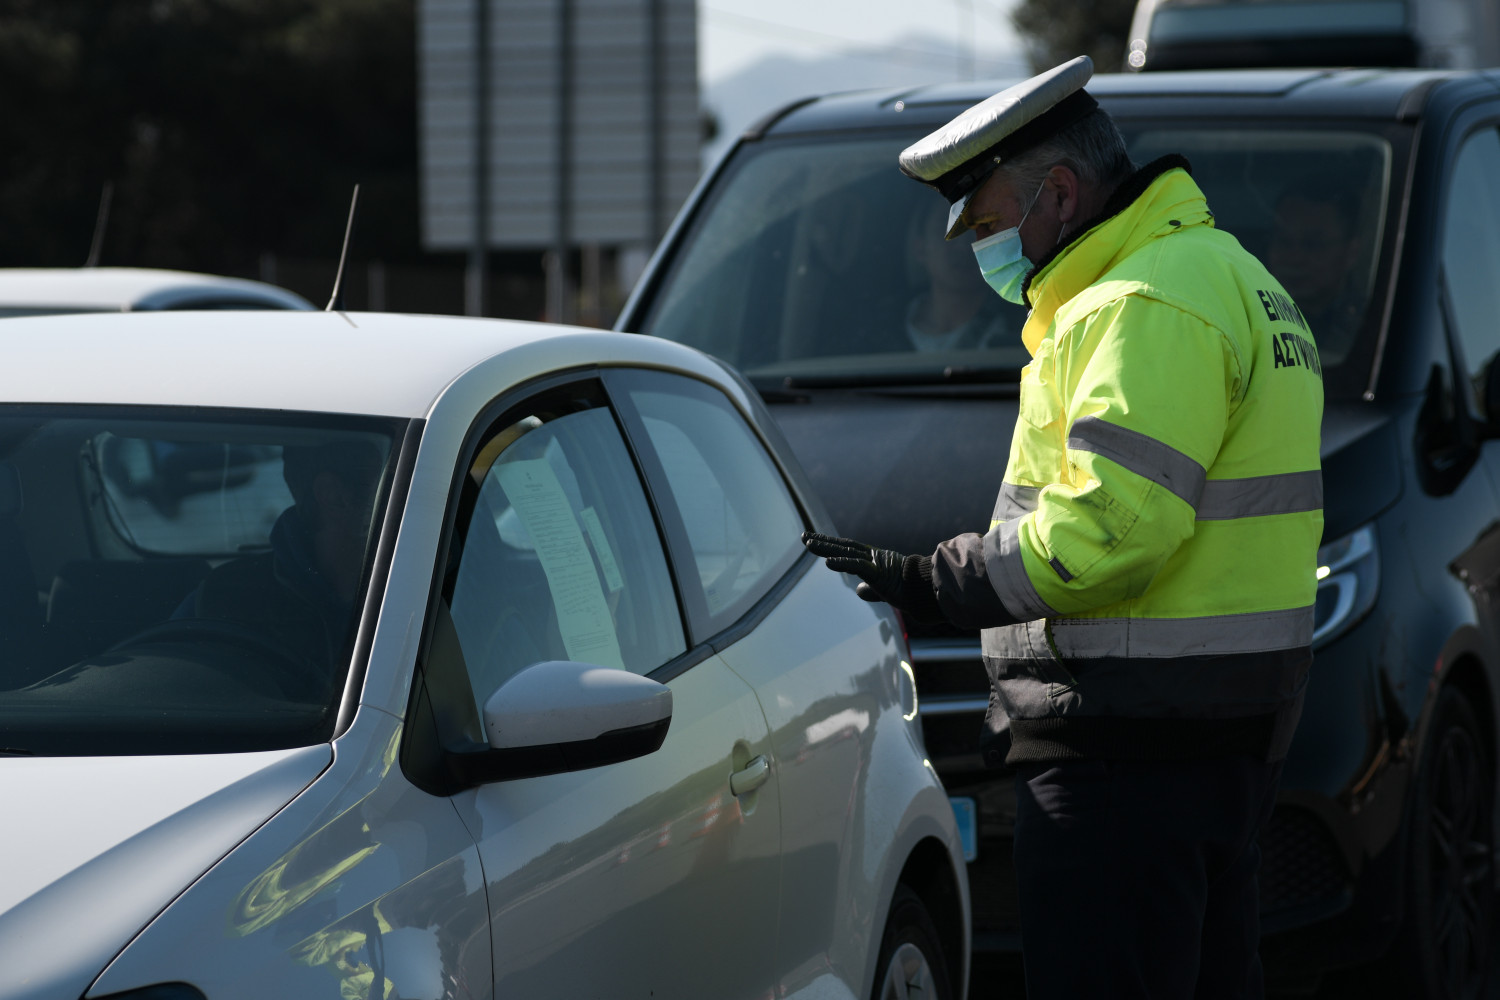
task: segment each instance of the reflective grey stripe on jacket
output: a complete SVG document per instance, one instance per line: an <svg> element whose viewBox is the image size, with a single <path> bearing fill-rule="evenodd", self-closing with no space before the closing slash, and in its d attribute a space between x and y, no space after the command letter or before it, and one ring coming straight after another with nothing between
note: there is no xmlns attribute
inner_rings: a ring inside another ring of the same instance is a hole
<svg viewBox="0 0 1500 1000"><path fill-rule="evenodd" d="M1184 618L1100 618L1060 617L1050 618L1050 640L1042 647L1067 661L1113 657L1151 657L1216 656L1284 650L1310 645L1314 622L1314 606L1293 609ZM984 635L985 652L1004 657L1023 658L1038 653L1031 636L1020 636L1015 628L991 630Z"/></svg>
<svg viewBox="0 0 1500 1000"><path fill-rule="evenodd" d="M1011 719L1042 719L1061 715L1202 718L1227 718L1275 711L1296 698L1306 680L1312 608L1291 611L1184 619L1053 619L982 631L983 658L1000 705Z"/></svg>
<svg viewBox="0 0 1500 1000"><path fill-rule="evenodd" d="M1207 479L1202 482L1195 508L1196 520L1221 520L1304 512L1323 508L1323 496L1321 470L1313 470L1234 479ZM1020 519L1037 508L1042 487L1003 483L991 518L996 521Z"/></svg>
<svg viewBox="0 0 1500 1000"><path fill-rule="evenodd" d="M1051 616L1058 614L1038 594L1025 569L1018 535L1020 520L1009 520L998 525L983 536L983 561L990 584L1004 605L1019 622Z"/></svg>
<svg viewBox="0 0 1500 1000"><path fill-rule="evenodd" d="M1323 495L1321 470L1306 471L1237 479L1206 480L1196 511L1197 520L1220 520L1303 512L1323 509Z"/></svg>
<svg viewBox="0 0 1500 1000"><path fill-rule="evenodd" d="M1074 422L1067 439L1067 447L1072 450L1095 453L1150 481L1162 486L1196 509L1206 476L1205 468L1187 455L1158 440L1136 431L1121 427L1097 417L1082 417Z"/></svg>
<svg viewBox="0 0 1500 1000"><path fill-rule="evenodd" d="M1001 487L992 516L992 521L1004 521L1022 517L1036 509L1041 490L1040 486L1025 486L1004 482Z"/></svg>

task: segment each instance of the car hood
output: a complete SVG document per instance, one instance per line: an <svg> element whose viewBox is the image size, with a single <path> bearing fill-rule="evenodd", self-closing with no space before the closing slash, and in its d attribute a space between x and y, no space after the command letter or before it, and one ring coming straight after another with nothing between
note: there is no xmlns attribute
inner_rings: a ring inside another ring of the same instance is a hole
<svg viewBox="0 0 1500 1000"><path fill-rule="evenodd" d="M34 758L0 758L0 802L4 802L0 833L4 877L0 879L0 995L7 999L81 996L109 961L179 893L312 782L332 762L332 748L322 745L291 750L204 756Z"/></svg>
<svg viewBox="0 0 1500 1000"><path fill-rule="evenodd" d="M963 532L986 532L1007 461L1018 404L1014 398L946 398L839 391L813 394L797 402L770 402L769 407L840 534L904 552L929 553L941 542ZM1325 497L1325 539L1337 538L1375 516L1399 497L1401 482L1394 420L1366 402L1326 405L1321 433Z"/></svg>
<svg viewBox="0 0 1500 1000"><path fill-rule="evenodd" d="M986 532L1007 461L1018 405L1014 398L917 396L855 392L827 392L800 403L772 403L769 407L840 534L907 553L931 553L938 543L963 532Z"/></svg>

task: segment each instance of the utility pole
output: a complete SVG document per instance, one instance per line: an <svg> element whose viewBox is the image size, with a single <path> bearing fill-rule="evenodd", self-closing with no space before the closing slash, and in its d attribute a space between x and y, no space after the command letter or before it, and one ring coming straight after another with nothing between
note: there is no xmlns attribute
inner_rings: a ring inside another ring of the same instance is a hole
<svg viewBox="0 0 1500 1000"><path fill-rule="evenodd" d="M557 38L556 135L557 191L553 247L546 263L547 318L553 322L571 322L573 318L569 290L571 284L570 251L573 190L573 119L574 47L573 28L574 0L558 0Z"/></svg>
<svg viewBox="0 0 1500 1000"><path fill-rule="evenodd" d="M473 212L472 241L465 274L465 315L484 316L487 310L486 291L488 282L489 148L489 7L491 0L474 0L475 88L473 141L475 146L473 182Z"/></svg>

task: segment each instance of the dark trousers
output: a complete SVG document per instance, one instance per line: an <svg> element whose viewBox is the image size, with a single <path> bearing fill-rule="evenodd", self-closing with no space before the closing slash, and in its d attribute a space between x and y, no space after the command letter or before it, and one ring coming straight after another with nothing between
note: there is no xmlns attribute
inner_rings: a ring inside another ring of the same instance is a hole
<svg viewBox="0 0 1500 1000"><path fill-rule="evenodd" d="M1258 953L1258 835L1270 815L1281 767L1244 755L1199 761L1077 761L1021 765L1017 771L1017 815L1014 846L1028 1000L1164 1000L1261 998L1264 989Z"/></svg>

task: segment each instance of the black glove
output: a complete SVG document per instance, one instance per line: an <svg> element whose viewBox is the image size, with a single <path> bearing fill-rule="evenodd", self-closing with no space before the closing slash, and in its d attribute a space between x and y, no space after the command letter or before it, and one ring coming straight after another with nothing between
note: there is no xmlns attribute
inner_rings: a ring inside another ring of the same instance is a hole
<svg viewBox="0 0 1500 1000"><path fill-rule="evenodd" d="M825 559L829 569L858 576L862 581L856 588L857 595L866 601L888 603L914 622L935 623L944 620L932 584L932 566L930 556L904 555L891 550L879 549L852 539L832 537L815 532L804 532L800 539L810 552Z"/></svg>

